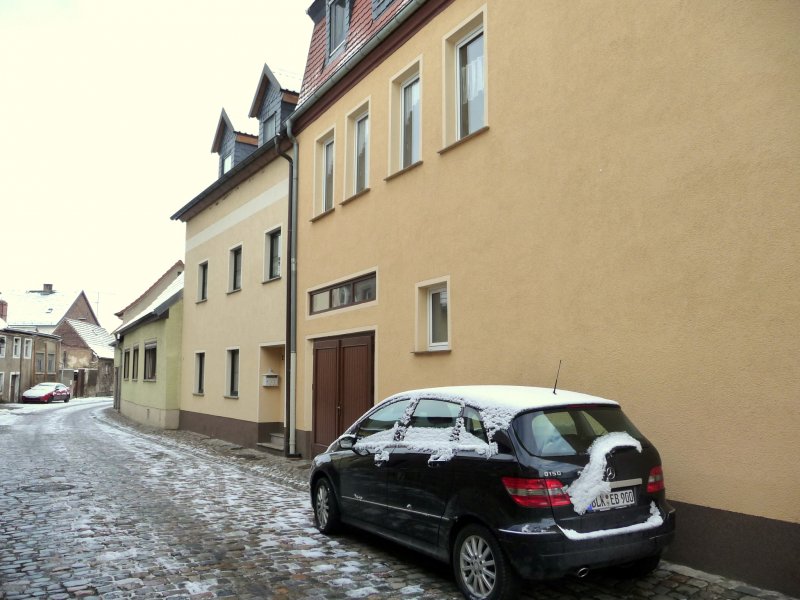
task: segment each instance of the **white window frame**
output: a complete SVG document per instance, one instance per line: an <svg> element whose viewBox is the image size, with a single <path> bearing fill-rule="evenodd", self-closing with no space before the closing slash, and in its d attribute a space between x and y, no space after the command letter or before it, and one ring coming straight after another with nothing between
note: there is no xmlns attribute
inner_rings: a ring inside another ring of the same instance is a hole
<svg viewBox="0 0 800 600"><path fill-rule="evenodd" d="M485 4L444 36L443 41L443 72L444 76L443 127L443 144L445 148L483 129L488 127L489 103L488 52L487 15L487 9ZM482 125L474 130L466 134L461 134L460 85L461 79L459 69L459 50L480 35L483 36L483 109Z"/></svg>
<svg viewBox="0 0 800 600"><path fill-rule="evenodd" d="M0 336L0 358L5 358L6 354L7 339L6 336Z"/></svg>
<svg viewBox="0 0 800 600"><path fill-rule="evenodd" d="M208 259L198 263L197 272L197 302L205 302L208 298L208 271L209 263Z"/></svg>
<svg viewBox="0 0 800 600"><path fill-rule="evenodd" d="M276 126L277 118L277 113L272 112L264 119L262 127L262 137L261 144L265 143L275 137L277 130Z"/></svg>
<svg viewBox="0 0 800 600"><path fill-rule="evenodd" d="M283 242L282 227L279 226L266 231L264 235L264 282L271 281L275 279L279 279L282 275L282 257L283 253L282 246ZM277 273L273 273L272 265L274 257L272 242L275 235L278 236L277 257L278 261Z"/></svg>
<svg viewBox="0 0 800 600"><path fill-rule="evenodd" d="M239 347L226 348L226 363L225 386L225 396L231 398L238 398L240 390L241 370L241 355ZM233 389L233 375L232 371L234 354L236 357L236 382L235 380L236 390Z"/></svg>
<svg viewBox="0 0 800 600"><path fill-rule="evenodd" d="M423 90L423 63L421 55L390 79L390 105L389 109L390 119L388 180L394 174L422 163L423 149L423 117L424 113ZM407 165L404 161L404 154L403 149L405 138L403 114L404 110L404 91L407 87L416 82L419 88L418 117L417 121L418 153L417 160L412 160Z"/></svg>
<svg viewBox="0 0 800 600"><path fill-rule="evenodd" d="M453 340L452 321L451 283L449 275L416 283L416 322L415 353L421 353L448 351L452 349ZM443 291L447 292L447 318L446 322L447 334L446 341L434 342L432 338L432 317L431 304L434 294Z"/></svg>
<svg viewBox="0 0 800 600"><path fill-rule="evenodd" d="M194 384L193 394L198 395L205 395L205 376L207 364L206 363L206 351L200 351L195 353L195 361Z"/></svg>
<svg viewBox="0 0 800 600"><path fill-rule="evenodd" d="M435 286L427 288L427 300L426 304L427 318L427 344L429 350L449 348L450 344L449 329L449 317L450 313L449 306L449 294L447 284ZM434 301L434 294L440 294L442 293L446 294L447 302L447 319L445 325L447 329L446 334L446 339L443 341L433 341L433 309L432 305Z"/></svg>
<svg viewBox="0 0 800 600"><path fill-rule="evenodd" d="M229 249L229 265L228 288L229 293L237 292L241 290L243 286L243 274L244 269L243 262L243 244L239 243ZM238 255L238 287L237 284L237 269L236 271L237 253Z"/></svg>
<svg viewBox="0 0 800 600"><path fill-rule="evenodd" d="M411 77L400 86L400 137L399 142L400 168L403 169L407 168L418 162L421 158L421 134L422 130L421 115L421 76L417 73ZM404 117L406 112L406 90L413 86L416 86L419 100L415 111L412 105L411 112L412 117L410 128L410 132L407 134ZM405 151L407 137L411 137L410 150L410 154L407 159Z"/></svg>
<svg viewBox="0 0 800 600"><path fill-rule="evenodd" d="M47 373L50 374L50 373L55 374L56 372L56 356L54 352L47 352L46 359L47 363L46 368L47 366Z"/></svg>
<svg viewBox="0 0 800 600"><path fill-rule="evenodd" d="M344 46L347 36L348 24L349 0L327 0L326 5L327 33L327 52L329 58L334 55ZM336 44L334 41L334 28L333 13L331 6L340 2L343 4L342 8L343 12L341 26L341 38Z"/></svg>
<svg viewBox="0 0 800 600"><path fill-rule="evenodd" d="M233 166L233 151L224 157L222 161L222 171L223 175L230 171Z"/></svg>
<svg viewBox="0 0 800 600"><path fill-rule="evenodd" d="M345 198L342 202L342 205L354 196L359 195L369 190L370 186L371 122L370 97L357 104L359 105L349 112L346 118L345 177ZM363 167L364 183L363 187L359 189L358 184L359 173L358 146L359 125L366 120L365 143L364 163Z"/></svg>
<svg viewBox="0 0 800 600"><path fill-rule="evenodd" d="M326 214L334 210L335 206L336 164L336 135L335 128L331 128L315 140L314 180L315 184L314 203L314 216L320 216ZM330 181L328 181L328 174L326 170L328 151L331 151L331 164ZM328 193L330 193L329 202L326 202Z"/></svg>
<svg viewBox="0 0 800 600"><path fill-rule="evenodd" d="M462 139L473 133L485 125L485 107L481 116L481 124L473 130L464 132L462 118L462 82L461 78L462 72L462 66L460 63L460 57L461 49L470 44L479 37L483 38L483 46L484 52L481 59L483 65L485 53L485 38L482 25L480 28L472 32L461 41L455 48L456 56L455 60L456 66L456 83L457 87L456 94L456 105L455 109L457 118L457 135L458 139ZM482 77L485 83L485 70L483 70ZM484 101L485 105L485 85L483 89Z"/></svg>
<svg viewBox="0 0 800 600"><path fill-rule="evenodd" d="M29 360L32 356L32 338L25 338L23 341L23 358Z"/></svg>
<svg viewBox="0 0 800 600"><path fill-rule="evenodd" d="M22 338L14 336L12 342L12 358L20 358L21 354L22 342Z"/></svg>
<svg viewBox="0 0 800 600"><path fill-rule="evenodd" d="M1 371L0 372L0 397L2 397L4 393L5 383L5 372Z"/></svg>

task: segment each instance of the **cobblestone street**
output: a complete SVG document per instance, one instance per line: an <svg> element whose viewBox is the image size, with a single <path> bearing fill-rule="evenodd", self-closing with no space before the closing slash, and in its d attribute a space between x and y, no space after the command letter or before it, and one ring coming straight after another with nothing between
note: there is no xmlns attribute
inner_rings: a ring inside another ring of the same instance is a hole
<svg viewBox="0 0 800 600"><path fill-rule="evenodd" d="M460 598L448 568L367 535L355 533L330 538L319 534L313 526L306 482L307 465L184 432L159 432L133 425L112 411L109 399L83 399L66 404L0 407L0 598L11 600L27 598L210 598L378 598L383 599ZM616 578L613 573L592 573L584 580L570 579L527 586L529 597L563 599L594 598L598 600L637 598L653 600L787 598L729 580L666 563L648 578L630 581Z"/></svg>

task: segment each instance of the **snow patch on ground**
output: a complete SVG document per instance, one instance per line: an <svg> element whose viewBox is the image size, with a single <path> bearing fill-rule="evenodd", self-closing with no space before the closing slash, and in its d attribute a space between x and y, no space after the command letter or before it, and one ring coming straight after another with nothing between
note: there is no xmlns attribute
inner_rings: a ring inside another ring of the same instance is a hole
<svg viewBox="0 0 800 600"><path fill-rule="evenodd" d="M201 594L211 592L217 584L217 579L211 579L200 582L190 581L184 583L184 587L190 595Z"/></svg>
<svg viewBox="0 0 800 600"><path fill-rule="evenodd" d="M366 587L355 590L347 591L347 596L351 598L364 598L374 594L378 594L380 593L375 587Z"/></svg>
<svg viewBox="0 0 800 600"><path fill-rule="evenodd" d="M611 489L611 483L603 479L607 463L607 455L616 448L627 447L634 447L638 452L642 451L641 443L625 432L612 432L595 439L589 449L589 462L577 480L568 486L567 490L575 511L579 514L583 515L596 497L609 493Z"/></svg>

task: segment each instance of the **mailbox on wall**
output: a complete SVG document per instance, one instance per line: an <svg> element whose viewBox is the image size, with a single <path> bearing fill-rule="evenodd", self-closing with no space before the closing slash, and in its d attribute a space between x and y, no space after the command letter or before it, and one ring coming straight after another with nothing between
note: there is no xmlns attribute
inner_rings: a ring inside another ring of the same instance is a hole
<svg viewBox="0 0 800 600"><path fill-rule="evenodd" d="M269 372L263 375L262 384L263 387L279 387L279 375L275 373L270 369Z"/></svg>

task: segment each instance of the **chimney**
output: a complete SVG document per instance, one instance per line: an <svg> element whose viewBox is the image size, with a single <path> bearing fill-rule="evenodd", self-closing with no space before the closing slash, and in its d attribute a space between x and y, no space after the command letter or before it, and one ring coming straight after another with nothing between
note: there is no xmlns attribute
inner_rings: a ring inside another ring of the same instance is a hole
<svg viewBox="0 0 800 600"><path fill-rule="evenodd" d="M45 294L49 294L48 295L53 293L53 284L49 283L44 283L42 292Z"/></svg>
<svg viewBox="0 0 800 600"><path fill-rule="evenodd" d="M0 320L7 321L8 307L8 303L4 300L0 300Z"/></svg>

